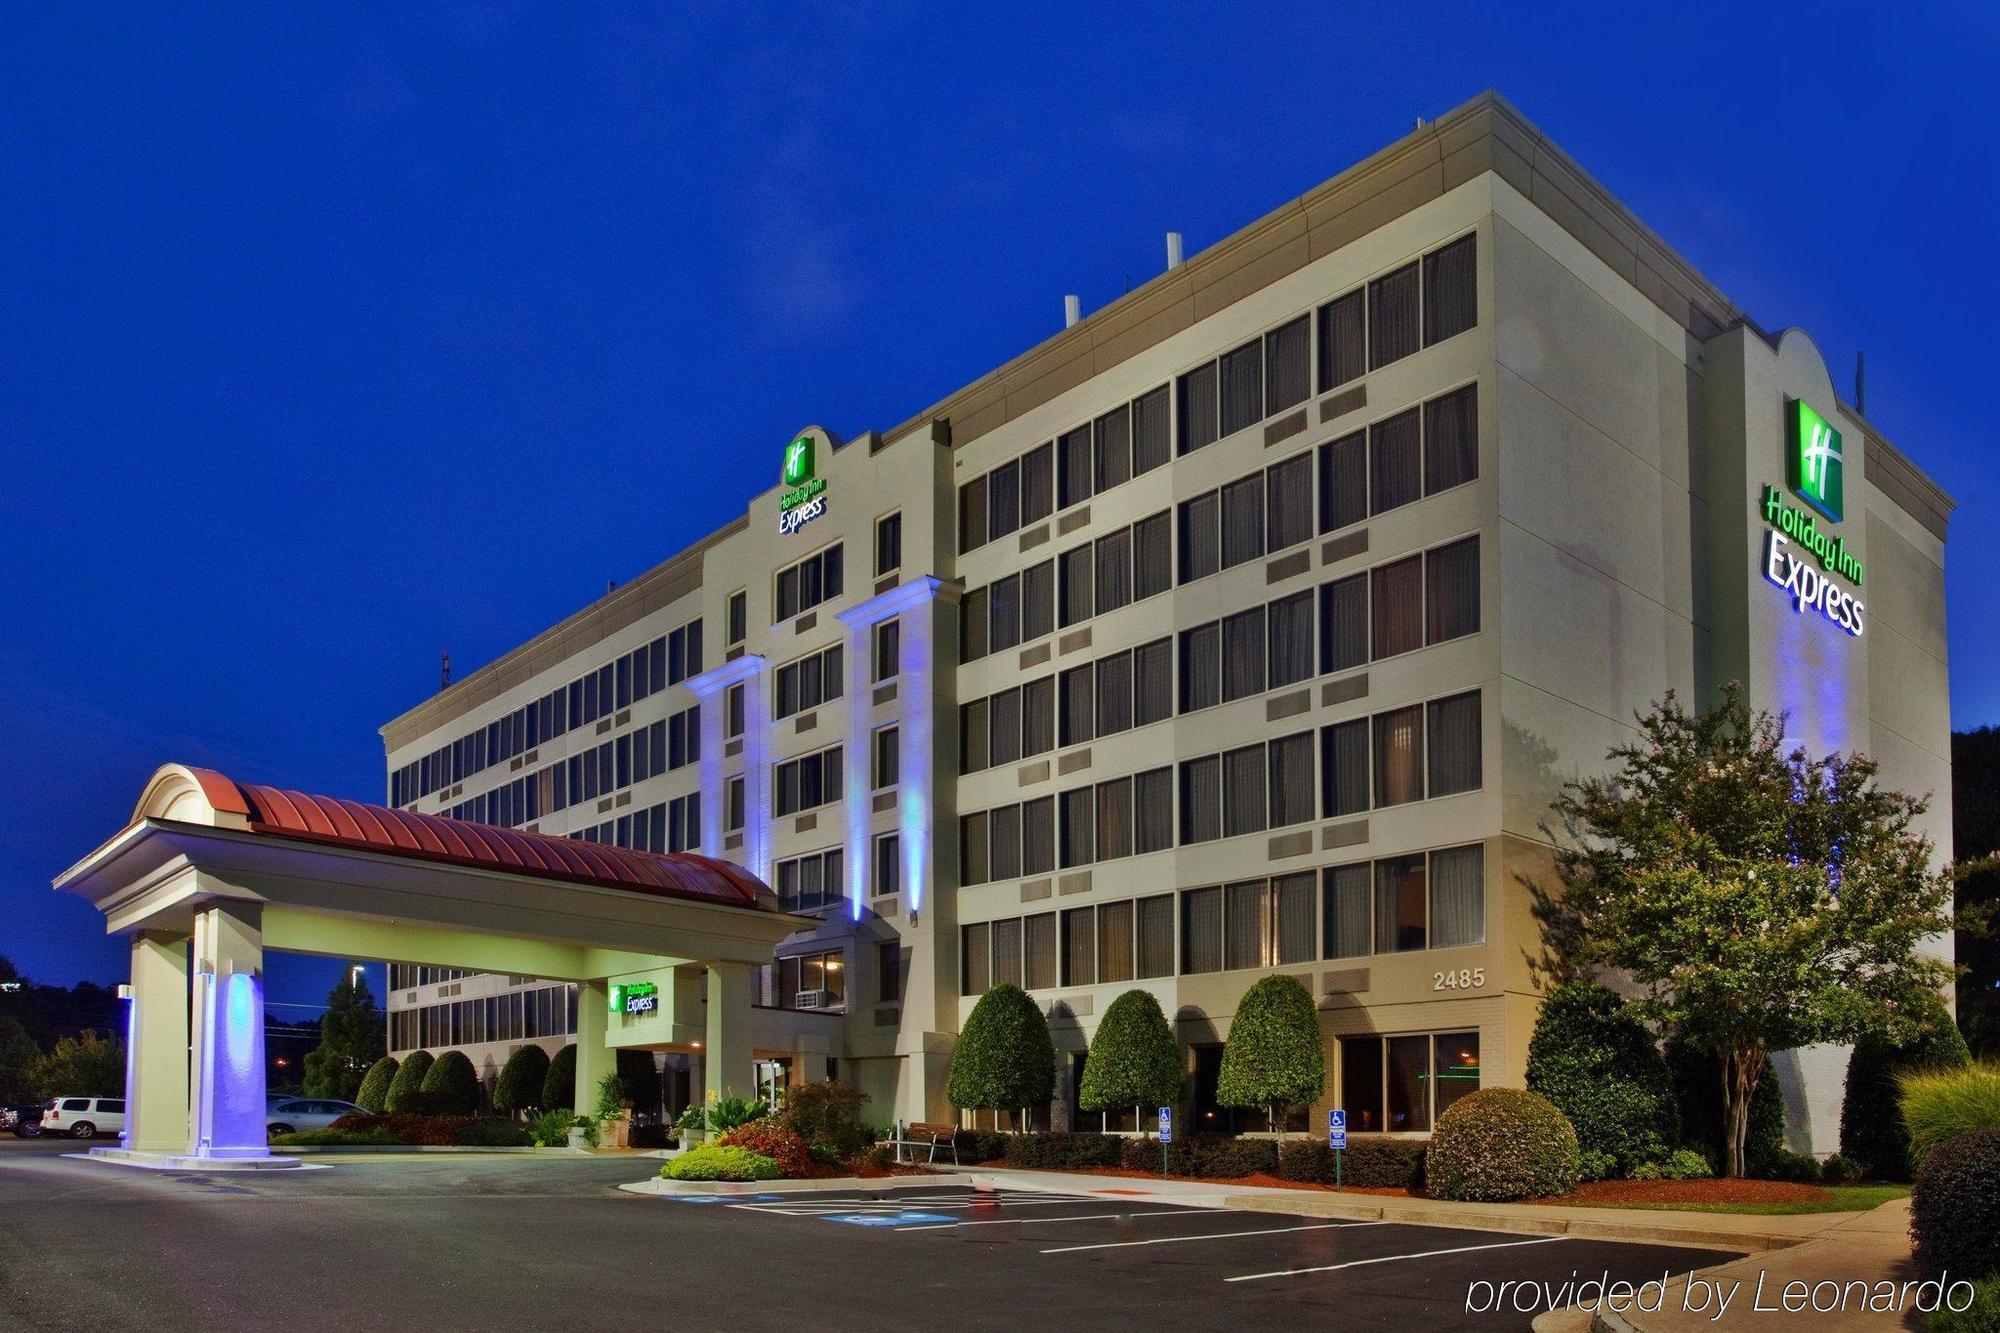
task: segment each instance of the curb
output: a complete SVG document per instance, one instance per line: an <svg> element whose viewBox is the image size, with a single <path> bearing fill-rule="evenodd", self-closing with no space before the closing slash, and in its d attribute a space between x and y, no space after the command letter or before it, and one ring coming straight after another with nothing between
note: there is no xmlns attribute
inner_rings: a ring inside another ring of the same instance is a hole
<svg viewBox="0 0 2000 1333"><path fill-rule="evenodd" d="M464 1154L469 1155L531 1155L577 1157L592 1157L596 1155L585 1149L562 1147L543 1148L531 1146L476 1146L454 1145L440 1146L384 1144L380 1145L328 1145L288 1147L287 1152L296 1156L347 1155Z"/></svg>
<svg viewBox="0 0 2000 1333"><path fill-rule="evenodd" d="M622 1190L633 1193L660 1196L718 1196L796 1193L832 1190L885 1193L904 1188L943 1185L971 1185L976 1182L972 1174L947 1173L921 1177L899 1176L860 1178L785 1179L753 1182L711 1181L679 1181L656 1177L617 1186Z"/></svg>
<svg viewBox="0 0 2000 1333"><path fill-rule="evenodd" d="M1537 1235L1562 1235L1585 1239L1644 1242L1745 1253L1757 1253L1793 1247L1815 1237L1807 1234L1667 1226L1639 1221L1554 1218L1506 1212L1469 1212L1461 1207L1419 1207L1404 1209L1301 1192L1305 1197L1296 1200L1272 1194L1233 1195L1223 1199L1224 1207L1246 1210Z"/></svg>

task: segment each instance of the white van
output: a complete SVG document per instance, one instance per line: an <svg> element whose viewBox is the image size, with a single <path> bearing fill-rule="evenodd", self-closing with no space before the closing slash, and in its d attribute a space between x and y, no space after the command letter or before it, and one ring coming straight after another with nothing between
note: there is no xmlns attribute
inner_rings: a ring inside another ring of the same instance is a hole
<svg viewBox="0 0 2000 1333"><path fill-rule="evenodd" d="M123 1098L57 1097L50 1101L42 1121L42 1133L46 1135L65 1134L73 1138L86 1139L102 1135L119 1136L125 1128L125 1104Z"/></svg>

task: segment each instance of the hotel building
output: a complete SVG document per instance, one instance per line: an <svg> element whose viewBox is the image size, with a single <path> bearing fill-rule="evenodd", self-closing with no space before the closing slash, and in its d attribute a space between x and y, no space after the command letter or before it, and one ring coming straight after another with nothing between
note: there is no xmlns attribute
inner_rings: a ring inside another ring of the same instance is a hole
<svg viewBox="0 0 2000 1333"><path fill-rule="evenodd" d="M1529 884L1550 879L1546 814L1563 781L1594 770L1666 690L1703 702L1735 680L1811 749L1866 749L1891 785L1933 798L1923 831L1950 854L1943 551L1951 500L1839 395L1810 337L1756 324L1502 99L1487 94L1453 110L898 425L845 440L817 427L765 443L776 484L704 539L386 725L389 801L402 808L742 863L815 924L786 941L758 981L755 1045L766 1081L838 1075L870 1094L872 1119L941 1119L954 1036L985 988L1016 981L1048 1010L1063 1065L1050 1121L1088 1127L1073 1090L1098 1015L1127 987L1152 990L1189 1048L1187 1106L1200 1128L1230 1123L1212 1095L1221 1045L1242 992L1273 969L1297 976L1319 1000L1332 1104L1359 1130L1422 1131L1464 1090L1521 1082L1537 1001ZM393 1050L463 1044L489 1072L522 1039L562 1040L563 993L521 978L438 976L398 967L390 1003ZM613 1043L663 1050L701 1088L699 990L666 974L649 980L666 1004L612 1020ZM1794 1147L1832 1148L1844 1051L1783 1056Z"/></svg>

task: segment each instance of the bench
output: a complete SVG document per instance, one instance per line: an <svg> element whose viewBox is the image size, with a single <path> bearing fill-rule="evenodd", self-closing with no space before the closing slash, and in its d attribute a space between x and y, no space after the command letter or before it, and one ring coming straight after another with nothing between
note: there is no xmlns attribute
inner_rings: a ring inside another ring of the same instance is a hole
<svg viewBox="0 0 2000 1333"><path fill-rule="evenodd" d="M914 1122L906 1125L899 1123L892 1145L896 1152L896 1161L900 1164L904 1163L903 1152L905 1148L928 1148L929 1152L925 1165L934 1164L939 1146L950 1146L954 1165L960 1165L956 1143L957 1126L949 1124Z"/></svg>

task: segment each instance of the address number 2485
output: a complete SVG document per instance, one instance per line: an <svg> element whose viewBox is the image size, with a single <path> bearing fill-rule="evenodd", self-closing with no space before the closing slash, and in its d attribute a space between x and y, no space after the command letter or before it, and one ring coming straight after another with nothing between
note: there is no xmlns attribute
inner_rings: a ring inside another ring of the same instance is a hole
<svg viewBox="0 0 2000 1333"><path fill-rule="evenodd" d="M1437 971L1433 973L1433 991L1465 990L1483 988L1486 983L1486 975L1483 966L1452 971Z"/></svg>

